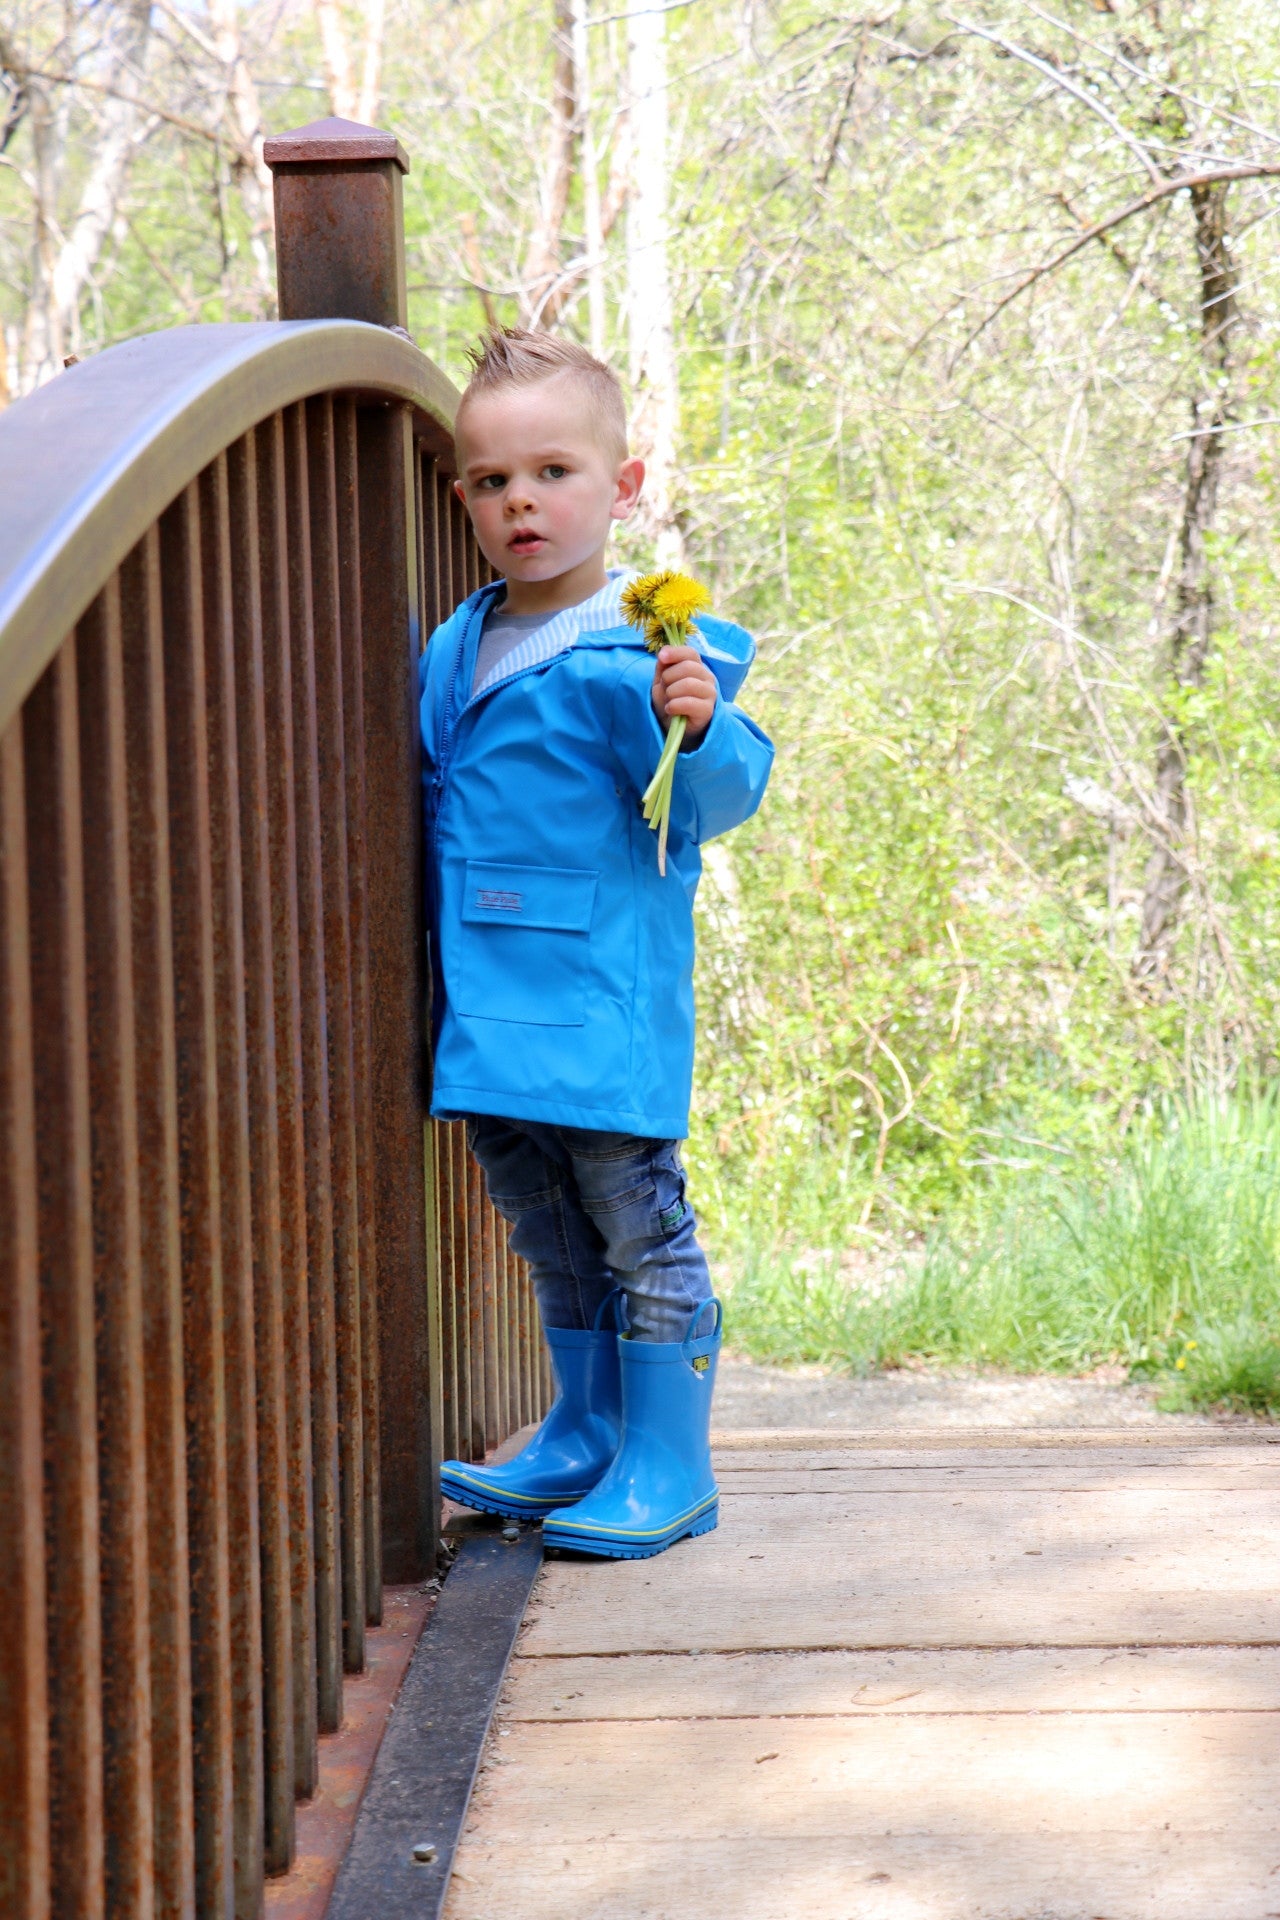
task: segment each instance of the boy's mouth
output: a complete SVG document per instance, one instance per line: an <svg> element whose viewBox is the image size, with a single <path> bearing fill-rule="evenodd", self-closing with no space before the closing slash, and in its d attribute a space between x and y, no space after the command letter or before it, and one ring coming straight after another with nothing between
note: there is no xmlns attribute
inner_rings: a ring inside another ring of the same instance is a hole
<svg viewBox="0 0 1280 1920"><path fill-rule="evenodd" d="M541 549L545 544L544 538L532 530L523 529L517 531L508 542L509 550L519 555L527 555Z"/></svg>

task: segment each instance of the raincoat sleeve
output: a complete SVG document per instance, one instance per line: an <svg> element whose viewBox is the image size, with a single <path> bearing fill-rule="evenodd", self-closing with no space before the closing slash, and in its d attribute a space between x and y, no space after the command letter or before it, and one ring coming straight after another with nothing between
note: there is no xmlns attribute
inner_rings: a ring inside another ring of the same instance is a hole
<svg viewBox="0 0 1280 1920"><path fill-rule="evenodd" d="M756 811L764 795L775 749L761 728L721 692L707 730L696 747L677 756L672 797L671 829L700 845L740 825ZM657 767L666 736L651 703L652 661L647 657L628 663L615 691L611 735L613 748L637 797L643 794Z"/></svg>

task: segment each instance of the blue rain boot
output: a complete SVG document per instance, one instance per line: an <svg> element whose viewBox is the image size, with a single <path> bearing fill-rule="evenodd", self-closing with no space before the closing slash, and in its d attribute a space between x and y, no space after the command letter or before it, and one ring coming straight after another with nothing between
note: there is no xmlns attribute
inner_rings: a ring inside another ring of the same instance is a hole
<svg viewBox="0 0 1280 1920"><path fill-rule="evenodd" d="M544 1525L544 1545L612 1558L643 1558L655 1555L682 1538L714 1530L718 1520L718 1490L712 1473L709 1443L710 1413L722 1327L722 1303L712 1299L696 1308L683 1343L653 1343L623 1337L618 1340L622 1377L623 1439L613 1463L593 1491L568 1510L554 1515ZM694 1340L692 1331L709 1306L716 1311L712 1334Z"/></svg>
<svg viewBox="0 0 1280 1920"><path fill-rule="evenodd" d="M616 1321L621 1288L602 1301L593 1330L544 1329L558 1391L556 1399L531 1441L511 1460L487 1468L449 1459L441 1465L441 1494L461 1505L515 1519L540 1519L556 1507L580 1501L596 1484L615 1457L621 1433L621 1396L617 1326L602 1331L600 1324L612 1304Z"/></svg>

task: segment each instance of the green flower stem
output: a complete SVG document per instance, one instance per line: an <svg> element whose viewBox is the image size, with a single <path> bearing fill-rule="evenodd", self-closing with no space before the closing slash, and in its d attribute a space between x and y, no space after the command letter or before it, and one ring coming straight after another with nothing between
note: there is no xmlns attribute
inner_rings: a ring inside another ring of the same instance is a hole
<svg viewBox="0 0 1280 1920"><path fill-rule="evenodd" d="M673 777L675 761L687 727L687 716L680 715L673 718L656 771L643 797L644 817L651 822L664 786L669 796Z"/></svg>
<svg viewBox="0 0 1280 1920"><path fill-rule="evenodd" d="M658 864L660 875L666 876L666 854L676 760L687 729L687 716L677 715L671 719L662 753L655 774L644 794L642 803L644 818L658 834ZM686 644L688 640L687 629L662 622L666 643L675 646Z"/></svg>

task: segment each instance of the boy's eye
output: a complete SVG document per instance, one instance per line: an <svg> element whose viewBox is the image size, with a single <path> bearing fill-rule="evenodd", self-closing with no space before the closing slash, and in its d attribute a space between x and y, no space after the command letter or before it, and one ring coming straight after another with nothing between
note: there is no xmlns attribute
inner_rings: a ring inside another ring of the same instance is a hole
<svg viewBox="0 0 1280 1920"><path fill-rule="evenodd" d="M477 491L493 491L500 490L505 483L505 476L501 474L486 474L476 482Z"/></svg>
<svg viewBox="0 0 1280 1920"><path fill-rule="evenodd" d="M543 470L544 474L551 479L554 480L567 476L568 470L565 466L550 462Z"/></svg>

